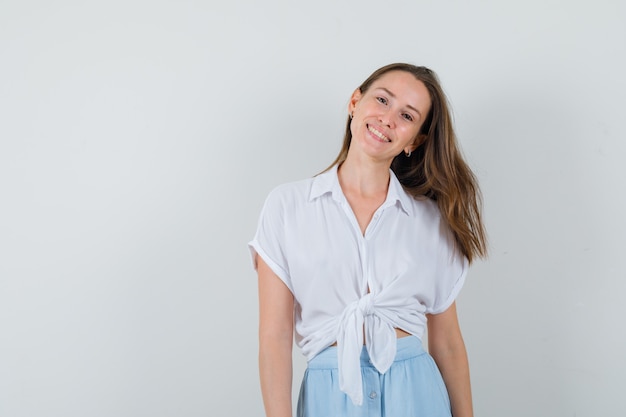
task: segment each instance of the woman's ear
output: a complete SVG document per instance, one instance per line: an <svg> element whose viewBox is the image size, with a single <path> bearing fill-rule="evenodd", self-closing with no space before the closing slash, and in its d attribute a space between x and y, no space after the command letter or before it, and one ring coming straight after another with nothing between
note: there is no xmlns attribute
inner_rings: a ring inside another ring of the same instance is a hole
<svg viewBox="0 0 626 417"><path fill-rule="evenodd" d="M360 100L362 98L362 94L359 88L357 88L353 93L350 100L349 104L348 109L349 114L352 115L356 106L356 105Z"/></svg>
<svg viewBox="0 0 626 417"><path fill-rule="evenodd" d="M412 153L416 149L422 144L423 144L427 137L426 133L425 135L420 133L410 145L405 148L405 153Z"/></svg>

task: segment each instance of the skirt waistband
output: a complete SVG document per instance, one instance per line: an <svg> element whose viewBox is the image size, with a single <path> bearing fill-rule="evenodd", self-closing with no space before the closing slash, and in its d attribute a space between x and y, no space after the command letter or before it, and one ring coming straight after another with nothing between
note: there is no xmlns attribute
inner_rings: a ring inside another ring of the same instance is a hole
<svg viewBox="0 0 626 417"><path fill-rule="evenodd" d="M413 358L427 353L423 348L421 340L414 336L407 336L397 339L396 355L394 361L399 361ZM337 350L337 346L330 346L323 350L308 362L308 368L313 369L334 369L338 367ZM361 350L360 361L362 367L375 367L371 362L365 344Z"/></svg>

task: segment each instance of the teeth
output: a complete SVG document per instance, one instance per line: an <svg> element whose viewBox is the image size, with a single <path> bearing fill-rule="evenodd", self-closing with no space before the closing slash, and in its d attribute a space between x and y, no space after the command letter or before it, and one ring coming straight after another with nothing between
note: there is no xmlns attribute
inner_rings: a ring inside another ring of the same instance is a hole
<svg viewBox="0 0 626 417"><path fill-rule="evenodd" d="M390 139L389 139L384 135L383 134L372 127L370 126L368 126L368 130L385 142L390 142Z"/></svg>

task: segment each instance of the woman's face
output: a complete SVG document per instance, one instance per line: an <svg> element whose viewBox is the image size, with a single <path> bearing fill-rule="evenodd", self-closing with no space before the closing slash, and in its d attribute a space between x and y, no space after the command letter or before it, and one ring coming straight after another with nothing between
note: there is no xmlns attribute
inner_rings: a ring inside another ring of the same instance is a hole
<svg viewBox="0 0 626 417"><path fill-rule="evenodd" d="M351 124L352 139L350 149L353 152L363 153L373 159L386 162L390 165L393 158L402 152L412 152L420 143L423 138L417 137L421 126L427 116L431 106L430 96L425 85L411 74L403 71L392 71L383 75L371 85L369 89L363 93L358 89L354 92L350 101L349 110L353 117Z"/></svg>

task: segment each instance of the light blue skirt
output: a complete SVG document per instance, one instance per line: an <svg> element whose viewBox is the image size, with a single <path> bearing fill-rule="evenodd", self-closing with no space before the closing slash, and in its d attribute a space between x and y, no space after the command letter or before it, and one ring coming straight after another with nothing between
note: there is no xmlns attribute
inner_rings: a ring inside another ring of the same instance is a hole
<svg viewBox="0 0 626 417"><path fill-rule="evenodd" d="M361 355L361 364L363 387L363 406L355 406L349 397L339 389L339 377L337 367L337 351L335 347L329 347L321 352L309 362L303 380L298 401L297 417L451 417L449 397L440 373L432 357L423 349L421 341L416 337L410 336L397 339L397 352L393 364L385 374L380 374L370 362L368 354L364 346Z"/></svg>

